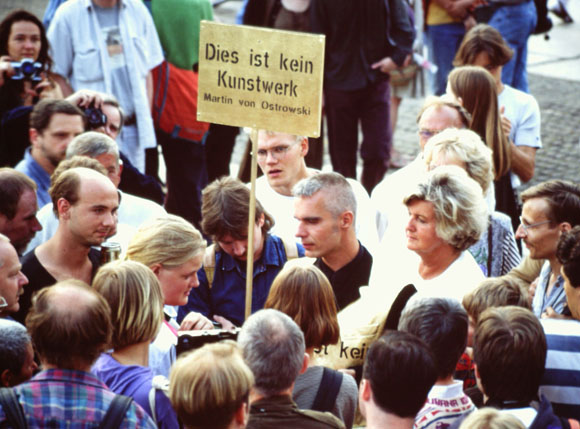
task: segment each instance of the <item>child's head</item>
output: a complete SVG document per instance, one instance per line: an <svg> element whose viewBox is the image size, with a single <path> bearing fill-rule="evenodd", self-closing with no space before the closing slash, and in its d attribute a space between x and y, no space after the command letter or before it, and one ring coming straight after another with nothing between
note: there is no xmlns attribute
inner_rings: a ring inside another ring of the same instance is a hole
<svg viewBox="0 0 580 429"><path fill-rule="evenodd" d="M530 309L527 291L523 288L514 280L505 276L486 279L480 283L476 289L464 296L462 303L468 315L469 319L468 346L471 348L474 329L482 312L491 307L498 307L512 305Z"/></svg>

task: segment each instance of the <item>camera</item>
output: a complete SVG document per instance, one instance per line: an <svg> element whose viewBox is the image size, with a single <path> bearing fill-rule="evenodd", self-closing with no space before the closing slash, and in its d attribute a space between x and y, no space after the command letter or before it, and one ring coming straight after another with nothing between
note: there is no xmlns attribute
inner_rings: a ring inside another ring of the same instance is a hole
<svg viewBox="0 0 580 429"><path fill-rule="evenodd" d="M178 341L176 348L176 353L178 357L181 354L201 347L206 344L210 344L226 340L236 341L241 328L236 328L231 330L219 329L207 330L185 331L179 332Z"/></svg>
<svg viewBox="0 0 580 429"><path fill-rule="evenodd" d="M20 80L41 81L42 79L41 73L44 69L43 64L28 58L24 58L20 61L16 62L11 62L11 65L14 71L14 75L10 79L16 80Z"/></svg>
<svg viewBox="0 0 580 429"><path fill-rule="evenodd" d="M101 109L91 105L88 107L83 109L85 116L86 116L89 129L92 130L96 129L105 125L107 121L107 116L103 113Z"/></svg>

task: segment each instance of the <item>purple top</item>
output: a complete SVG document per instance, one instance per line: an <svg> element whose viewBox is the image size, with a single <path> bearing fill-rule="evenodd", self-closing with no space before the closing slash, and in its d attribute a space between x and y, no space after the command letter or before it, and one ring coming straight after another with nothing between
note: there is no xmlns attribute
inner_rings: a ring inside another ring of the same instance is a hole
<svg viewBox="0 0 580 429"><path fill-rule="evenodd" d="M151 417L152 411L149 402L149 393L152 387L152 382L154 374L150 368L136 365L123 365L117 361L109 353L103 353L93 366L92 372L104 382L110 389L116 393L132 397ZM159 428L179 428L177 417L171 406L169 399L162 390L157 390L155 398L156 420Z"/></svg>

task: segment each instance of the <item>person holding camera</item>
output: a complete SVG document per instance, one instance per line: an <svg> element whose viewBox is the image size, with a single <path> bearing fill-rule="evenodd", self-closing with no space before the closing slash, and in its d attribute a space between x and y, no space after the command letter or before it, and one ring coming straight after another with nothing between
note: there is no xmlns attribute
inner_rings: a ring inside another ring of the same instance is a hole
<svg viewBox="0 0 580 429"><path fill-rule="evenodd" d="M22 106L30 106L42 98L62 98L62 94L58 85L50 79L52 60L48 53L49 46L43 26L38 18L25 10L16 10L9 14L0 24L0 76L0 115L14 108Z"/></svg>
<svg viewBox="0 0 580 429"><path fill-rule="evenodd" d="M52 60L48 53L49 47L44 28L39 19L28 11L20 9L8 14L0 24L0 120L4 123L1 140L6 143L0 152L0 165L14 166L22 158L28 142L15 142L10 129L21 123L27 123L30 110L40 99L53 98L63 98L60 88L52 79Z"/></svg>

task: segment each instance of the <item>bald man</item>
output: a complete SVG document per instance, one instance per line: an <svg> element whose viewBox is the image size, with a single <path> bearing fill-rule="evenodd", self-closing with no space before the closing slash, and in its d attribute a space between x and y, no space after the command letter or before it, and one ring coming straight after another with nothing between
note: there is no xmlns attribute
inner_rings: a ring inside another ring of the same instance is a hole
<svg viewBox="0 0 580 429"><path fill-rule="evenodd" d="M21 299L19 312L15 316L16 320L23 322L30 306L30 298L34 292L59 281L74 278L90 284L100 262L100 253L91 246L98 246L109 236L116 226L119 196L116 188L109 178L98 172L87 168L72 168L59 175L49 189L55 213L59 221L59 225L54 236L25 255L22 261L24 274L28 277L30 282Z"/></svg>

